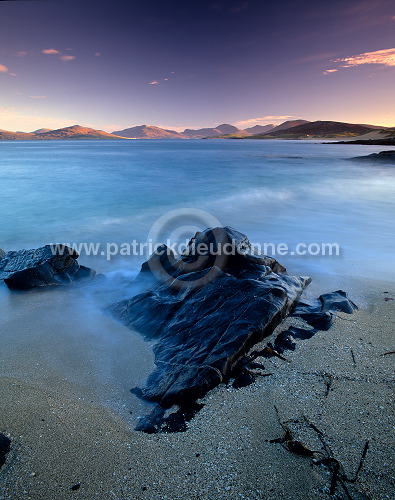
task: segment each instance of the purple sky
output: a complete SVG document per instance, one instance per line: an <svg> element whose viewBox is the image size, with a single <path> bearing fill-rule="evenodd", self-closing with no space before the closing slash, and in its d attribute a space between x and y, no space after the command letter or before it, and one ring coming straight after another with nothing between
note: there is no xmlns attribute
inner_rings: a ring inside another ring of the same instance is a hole
<svg viewBox="0 0 395 500"><path fill-rule="evenodd" d="M211 126L225 122L235 124L243 128L257 124L276 123L295 118L332 120L395 126L395 4L392 0L274 1L258 0L132 0L126 1L53 0L49 1L0 1L0 129L31 131L42 127L55 128L78 124L111 131L145 123L177 129Z"/></svg>

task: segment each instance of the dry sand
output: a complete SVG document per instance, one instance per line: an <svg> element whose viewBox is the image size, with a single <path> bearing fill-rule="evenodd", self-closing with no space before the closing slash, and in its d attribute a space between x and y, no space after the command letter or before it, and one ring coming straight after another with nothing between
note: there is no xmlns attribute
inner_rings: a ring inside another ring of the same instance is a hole
<svg viewBox="0 0 395 500"><path fill-rule="evenodd" d="M21 373L7 376L2 369L0 381L0 432L11 434L13 446L5 466L0 470L0 499L58 500L75 498L84 499L170 499L174 500L215 499L315 500L348 497L339 486L334 497L329 496L331 475L326 467L312 463L312 458L296 455L279 444L269 442L285 434L278 421L295 421L287 424L295 438L313 450L324 450L318 433L305 423L304 416L323 433L321 437L350 478L355 475L365 443L369 440L369 448L356 484L346 483L351 499L395 499L394 451L395 447L394 390L394 355L382 353L395 350L395 300L395 287L394 283L377 283L366 288L364 308L351 316L340 314L331 330L319 333L311 339L299 342L295 351L286 353L289 363L276 358L261 360L271 376L259 377L253 385L237 390L222 384L203 399L204 407L189 424L189 428L185 433L149 435L136 432L122 414L90 397L76 397L78 392L59 390L58 386L38 384Z"/></svg>

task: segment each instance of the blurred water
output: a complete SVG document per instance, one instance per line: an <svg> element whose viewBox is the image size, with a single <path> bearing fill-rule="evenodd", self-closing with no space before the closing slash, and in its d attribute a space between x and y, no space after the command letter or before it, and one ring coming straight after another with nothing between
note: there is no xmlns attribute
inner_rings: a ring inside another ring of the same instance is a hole
<svg viewBox="0 0 395 500"><path fill-rule="evenodd" d="M181 208L201 209L213 215L224 225L230 225L246 233L256 244L285 242L293 249L297 243L339 243L341 256L276 256L291 269L299 272L395 278L394 254L395 166L351 161L347 158L379 151L390 147L350 145L327 145L303 141L142 141L129 141L74 141L0 142L1 185L1 219L0 247L6 250L37 247L50 242L99 242L103 244L130 242L134 239L145 242L153 221L170 210ZM136 270L144 258L116 257L109 261L99 254L95 259L81 254L81 261L101 271Z"/></svg>

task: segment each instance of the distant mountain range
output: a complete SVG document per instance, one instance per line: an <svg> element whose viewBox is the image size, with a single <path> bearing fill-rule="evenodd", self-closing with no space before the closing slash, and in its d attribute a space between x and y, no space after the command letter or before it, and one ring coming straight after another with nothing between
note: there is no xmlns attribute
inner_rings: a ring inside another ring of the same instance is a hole
<svg viewBox="0 0 395 500"><path fill-rule="evenodd" d="M248 132L237 128L237 127L227 124L222 124L215 128L187 129L180 133L173 130L169 130L154 126L142 125L113 132L115 135L127 138L142 139L198 139L208 137L215 137L228 134L247 135L252 135Z"/></svg>
<svg viewBox="0 0 395 500"><path fill-rule="evenodd" d="M263 126L258 125L243 130L228 124L222 124L214 128L186 129L182 132L178 132L154 126L141 125L110 133L76 125L54 130L42 128L30 133L0 130L0 140L76 140L80 139L101 140L106 139L110 140L119 139L189 139L216 138L227 139L231 138L244 139L280 139L343 138L361 136L374 132L385 136L393 133L393 129L376 125L354 124L342 122L326 121L318 121L310 122L306 120L283 121L278 127L271 124Z"/></svg>

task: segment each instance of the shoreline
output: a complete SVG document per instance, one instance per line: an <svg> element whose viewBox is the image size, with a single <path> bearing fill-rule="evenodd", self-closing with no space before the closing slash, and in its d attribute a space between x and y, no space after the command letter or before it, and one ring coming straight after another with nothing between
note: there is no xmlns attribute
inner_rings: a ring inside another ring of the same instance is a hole
<svg viewBox="0 0 395 500"><path fill-rule="evenodd" d="M301 423L304 415L323 433L334 454L349 476L356 472L365 441L369 440L369 449L355 487L368 496L360 498L390 499L395 485L392 468L394 415L393 400L393 355L380 356L385 352L394 350L395 300L385 300L395 298L395 283L374 282L367 293L358 286L360 295L366 297L365 308L350 316L340 313L330 331L317 333L312 339L298 342L295 350L284 353L289 363L274 358L261 360L270 376L258 377L254 384L238 390L221 384L202 399L204 408L191 420L185 433L147 435L133 430L120 414L87 398L75 399L51 389L46 390L20 377L2 376L0 393L3 409L0 424L0 432L9 432L13 439L13 447L0 473L1 499L62 499L74 494L87 498L210 499L240 498L251 499L325 499L331 476L325 468L311 464L311 458L297 455L270 441L283 435L274 406L278 408L280 421L299 420L290 424L295 437L311 449L321 446L316 434ZM326 396L325 374L330 374L331 385ZM71 488L79 484L78 492L73 494Z"/></svg>

